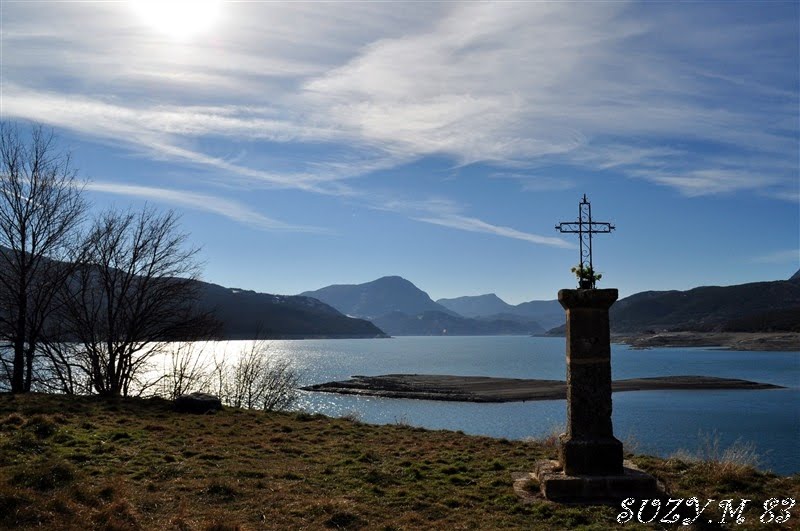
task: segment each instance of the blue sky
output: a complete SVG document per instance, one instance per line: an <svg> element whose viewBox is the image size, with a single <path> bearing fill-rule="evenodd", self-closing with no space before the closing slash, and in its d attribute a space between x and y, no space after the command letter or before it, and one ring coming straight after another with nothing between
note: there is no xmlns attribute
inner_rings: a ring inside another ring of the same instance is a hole
<svg viewBox="0 0 800 531"><path fill-rule="evenodd" d="M3 120L42 123L54 129L88 183L88 196L96 209L153 203L182 213L182 226L201 249L205 281L266 292L291 294L335 283L361 283L389 274L403 275L435 298L495 292L509 303L555 298L558 289L575 285L569 269L578 262L577 240L554 231L554 224L576 218L579 198L587 193L597 220L615 222L618 231L595 239L595 267L605 275L601 286L619 288L622 296L649 289L676 289L786 278L800 267L799 74L800 13L797 2L384 2L42 2L1 2L0 112Z"/></svg>

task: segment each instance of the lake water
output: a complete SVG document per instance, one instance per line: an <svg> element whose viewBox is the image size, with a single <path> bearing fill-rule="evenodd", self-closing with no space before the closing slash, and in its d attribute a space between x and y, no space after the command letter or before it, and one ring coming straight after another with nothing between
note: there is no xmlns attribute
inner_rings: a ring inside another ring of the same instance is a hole
<svg viewBox="0 0 800 531"><path fill-rule="evenodd" d="M747 379L789 387L778 390L685 391L638 391L613 394L615 436L624 442L631 442L635 452L667 456L681 450L693 452L715 439L723 450L736 442L753 444L761 459L761 467L782 474L800 473L800 353L752 352L673 348L669 349L632 350L623 345L612 345L612 370L614 379L676 375L699 375ZM400 337L391 339L270 341L270 352L291 359L302 373L303 385L345 379L353 375L374 375L395 373L445 374L564 380L565 376L565 339L515 336L485 337ZM364 397L304 392L297 408L332 416L354 415L367 423L402 423L434 429L460 430L467 433L517 439L546 435L565 426L566 400L539 401L496 404L481 404Z"/></svg>

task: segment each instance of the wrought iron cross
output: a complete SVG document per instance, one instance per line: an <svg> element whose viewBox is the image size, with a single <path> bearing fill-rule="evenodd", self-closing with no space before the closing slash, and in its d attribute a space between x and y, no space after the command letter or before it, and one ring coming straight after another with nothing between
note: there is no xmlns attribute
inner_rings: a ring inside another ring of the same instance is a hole
<svg viewBox="0 0 800 531"><path fill-rule="evenodd" d="M595 288L595 282L592 258L592 235L599 233L609 233L615 229L613 224L606 222L594 222L592 219L591 206L585 194L579 204L579 215L577 221L569 222L562 222L554 227L562 233L575 233L579 234L580 246L580 269L589 273L587 278L581 278L580 287Z"/></svg>

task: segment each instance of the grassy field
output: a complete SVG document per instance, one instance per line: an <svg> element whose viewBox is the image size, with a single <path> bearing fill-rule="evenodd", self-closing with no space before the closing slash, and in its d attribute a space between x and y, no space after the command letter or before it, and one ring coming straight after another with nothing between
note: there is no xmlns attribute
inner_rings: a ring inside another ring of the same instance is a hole
<svg viewBox="0 0 800 531"><path fill-rule="evenodd" d="M0 528L233 530L240 529L564 529L655 528L631 522L620 526L616 521L620 506L563 506L536 497L536 485L528 484L529 495L523 498L514 492L514 480L531 470L535 459L556 457L553 442L512 441L465 435L457 432L431 431L400 425L374 426L347 419L335 419L299 413L269 413L230 409L211 415L174 414L170 403L159 399L102 400L98 398L0 394ZM738 529L768 529L759 520L765 498L800 498L800 476L781 477L735 463L640 457L631 460L664 483L672 497L752 500ZM710 507L698 521L721 520L721 512ZM789 522L773 529L790 529L800 518L800 509L795 508ZM677 524L654 525L673 530Z"/></svg>

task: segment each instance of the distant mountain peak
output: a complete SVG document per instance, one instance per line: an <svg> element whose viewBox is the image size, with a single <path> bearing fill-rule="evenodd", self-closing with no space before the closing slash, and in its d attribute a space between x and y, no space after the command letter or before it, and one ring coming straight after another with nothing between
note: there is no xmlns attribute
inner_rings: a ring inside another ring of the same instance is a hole
<svg viewBox="0 0 800 531"><path fill-rule="evenodd" d="M395 275L382 277L367 283L352 285L332 285L318 290L305 292L300 295L314 297L332 306L344 314L366 318L372 318L398 311L410 315L416 315L426 311L438 311L446 313L452 313L448 309L434 302L427 294L405 278Z"/></svg>
<svg viewBox="0 0 800 531"><path fill-rule="evenodd" d="M457 302L472 301L499 301L506 304L500 297L493 293L488 293L490 294L486 294L471 296L463 296L452 298L442 298L437 301L442 301L449 302L453 301Z"/></svg>
<svg viewBox="0 0 800 531"><path fill-rule="evenodd" d="M381 277L373 281L365 283L368 284L379 284L381 283L390 284L413 285L413 283L406 279L400 276L396 275L390 275L388 276Z"/></svg>
<svg viewBox="0 0 800 531"><path fill-rule="evenodd" d="M449 299L440 299L436 302L455 312L466 317L474 317L498 314L510 311L513 307L493 293L475 296L465 296Z"/></svg>
<svg viewBox="0 0 800 531"><path fill-rule="evenodd" d="M564 321L564 315L563 310L557 300L547 301L532 301L514 305L509 304L493 293L475 296L467 296L450 299L438 299L438 303L463 316L471 318L498 319L534 320L546 328L556 326Z"/></svg>
<svg viewBox="0 0 800 531"><path fill-rule="evenodd" d="M800 280L800 269L790 277L790 280Z"/></svg>

